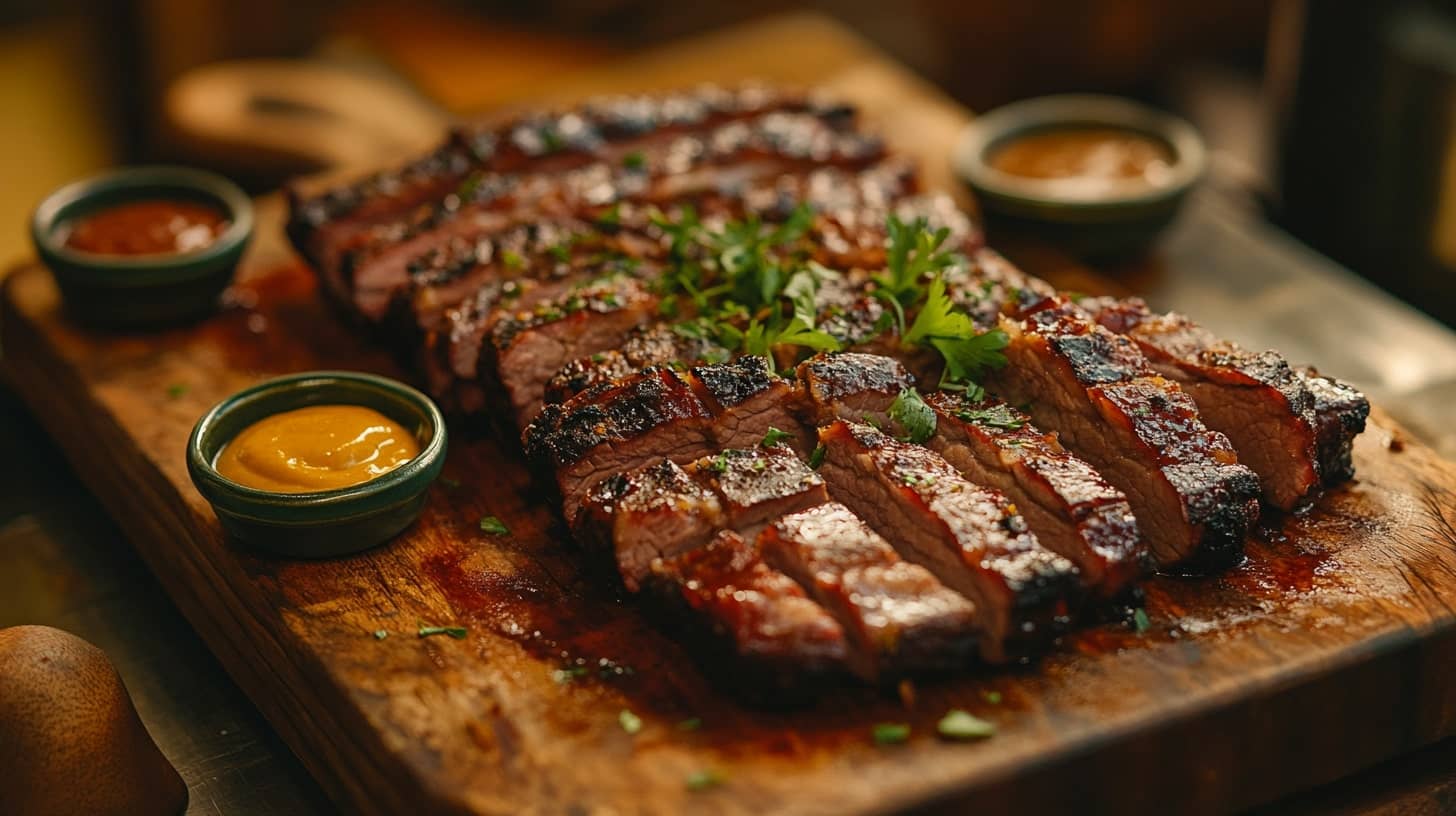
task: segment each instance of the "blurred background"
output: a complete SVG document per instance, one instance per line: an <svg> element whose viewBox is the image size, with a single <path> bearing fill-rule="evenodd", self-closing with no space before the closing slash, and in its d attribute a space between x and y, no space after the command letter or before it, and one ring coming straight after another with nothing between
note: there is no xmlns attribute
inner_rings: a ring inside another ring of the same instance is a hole
<svg viewBox="0 0 1456 816"><path fill-rule="evenodd" d="M430 142L445 118L524 104L553 83L647 46L776 13L805 8L837 18L978 111L1025 96L1067 91L1099 91L1134 96L1182 113L1200 127L1214 149L1214 182L1245 189L1267 216L1312 246L1451 325L1456 319L1456 170L1451 103L1456 74L1456 0L1393 0L1377 3L1263 2L1256 0L1173 4L1151 0L943 0L692 3L657 0L437 0L409 3L300 2L286 0L0 0L0 224L0 262L25 256L24 217L56 185L110 164L162 160L211 165L260 192L297 173L398 155Z"/></svg>

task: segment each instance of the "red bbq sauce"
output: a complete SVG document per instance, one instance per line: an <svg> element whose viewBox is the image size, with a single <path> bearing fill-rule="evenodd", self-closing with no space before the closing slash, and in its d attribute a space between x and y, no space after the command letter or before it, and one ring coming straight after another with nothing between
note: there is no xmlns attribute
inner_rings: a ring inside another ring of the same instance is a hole
<svg viewBox="0 0 1456 816"><path fill-rule="evenodd" d="M228 228L229 222L224 213L215 207L198 202L175 200L144 200L117 205L78 219L69 225L65 241L67 248L96 254L121 255L176 254L197 251L210 245Z"/></svg>

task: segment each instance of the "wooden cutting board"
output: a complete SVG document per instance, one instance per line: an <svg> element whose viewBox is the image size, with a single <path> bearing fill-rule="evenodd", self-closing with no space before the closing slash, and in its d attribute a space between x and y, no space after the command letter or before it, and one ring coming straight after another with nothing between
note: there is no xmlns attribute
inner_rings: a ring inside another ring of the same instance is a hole
<svg viewBox="0 0 1456 816"><path fill-rule="evenodd" d="M1350 772L1456 731L1456 470L1378 413L1355 449L1360 478L1300 518L1269 518L1250 541L1248 563L1212 579L1156 578L1147 584L1148 631L1112 624L1081 630L1038 666L970 672L959 680L920 684L903 698L855 689L828 690L807 710L771 713L734 705L601 574L583 571L550 507L538 499L513 447L456 429L445 473L417 527L367 555L322 562L287 561L246 551L223 538L214 516L187 479L183 451L193 421L214 402L263 377L308 369L350 368L403 376L386 355L353 335L322 306L312 279L280 242L281 202L260 201L259 235L224 314L196 327L155 334L103 335L67 323L49 274L31 265L13 271L0 299L4 359L17 387L221 661L347 813L869 813L921 806L952 812L1027 813L1027 809L1206 814L1243 808ZM861 102L899 148L925 158L932 180L946 181L946 149L968 115L854 39L816 18L790 18L648 58L581 83L577 91L657 87L747 75L823 83ZM999 726L996 737L969 745L936 740L934 722L951 706L967 709ZM884 721L912 724L908 745L875 746L869 732ZM415 637L420 623L467 625L465 640ZM505 519L511 535L486 536L476 522L487 514ZM625 708L645 723L634 737L618 725ZM722 782L694 791L688 780L706 771ZM813 69L780 55L795 47Z"/></svg>

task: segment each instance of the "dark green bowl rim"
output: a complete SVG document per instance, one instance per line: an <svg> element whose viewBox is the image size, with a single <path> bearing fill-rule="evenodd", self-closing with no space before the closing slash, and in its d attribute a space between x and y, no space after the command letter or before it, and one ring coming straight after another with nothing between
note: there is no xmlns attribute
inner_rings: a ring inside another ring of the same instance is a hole
<svg viewBox="0 0 1456 816"><path fill-rule="evenodd" d="M433 401L417 390L390 378L360 372L325 370L288 375L264 381L227 397L204 414L195 425L187 445L187 467L199 492L218 510L234 517L276 526L318 526L376 514L399 506L426 489L442 465L448 439L444 417ZM274 397L282 388L318 388L346 380L400 396L418 410L431 430L431 439L413 460L379 477L350 487L305 493L283 493L248 487L221 476L204 452L204 441L225 415ZM367 505L355 512L353 504ZM428 476L423 485L413 483Z"/></svg>
<svg viewBox="0 0 1456 816"><path fill-rule="evenodd" d="M954 162L958 173L990 204L1003 204L1020 214L1052 220L1085 220L1124 212L1144 214L1184 195L1204 174L1208 157L1202 138L1190 123L1173 115L1124 98L1091 94L1067 94L1032 98L1008 104L979 117L967 126L956 148ZM1089 198L1058 195L1053 181L1026 178L999 171L986 160L989 153L997 146L1028 131L1081 125L1110 126L1144 134L1169 145L1175 157L1170 181L1156 186L1130 185L1126 192Z"/></svg>
<svg viewBox="0 0 1456 816"><path fill-rule="evenodd" d="M146 286L165 280L210 274L215 262L240 251L250 237L254 227L254 210L248 195L233 182L215 173L194 168L166 165L147 165L112 170L68 184L53 192L38 205L31 218L31 237L38 251L68 265L73 269L95 273L95 283L117 286ZM90 198L133 190L144 192L158 187L189 190L214 200L227 211L231 225L209 246L190 252L126 256L91 253L71 249L58 239L57 228L66 211ZM157 273L163 277L135 275L138 271ZM111 272L129 272L124 276L111 276Z"/></svg>

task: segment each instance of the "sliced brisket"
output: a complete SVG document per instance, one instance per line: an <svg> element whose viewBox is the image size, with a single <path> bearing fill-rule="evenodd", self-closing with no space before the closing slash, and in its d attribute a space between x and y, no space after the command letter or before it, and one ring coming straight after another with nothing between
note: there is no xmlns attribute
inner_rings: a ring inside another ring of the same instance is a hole
<svg viewBox="0 0 1456 816"><path fill-rule="evenodd" d="M1258 515L1258 476L1241 464L1227 438L1204 427L1192 399L1173 382L1155 374L1132 341L1107 331L1066 300L1045 300L1021 320L1004 318L1001 325L1011 339L1005 351L1009 364L992 375L988 384L1009 403L1024 405L1038 426L1056 431L1065 445L1096 468L1107 481L1127 495L1144 539L1161 566L1198 560L1200 565L1224 563L1241 553L1244 535Z"/></svg>
<svg viewBox="0 0 1456 816"><path fill-rule="evenodd" d="M1078 572L1070 561L1042 547L1010 502L999 493L970 483L942 458L921 446L902 443L867 425L836 421L818 431L826 453L821 470L833 498L843 503L889 540L906 559L924 565L948 586L975 601L982 628L982 652L989 660L999 661L1037 641L1047 640L1068 614L1068 603L1077 595Z"/></svg>

